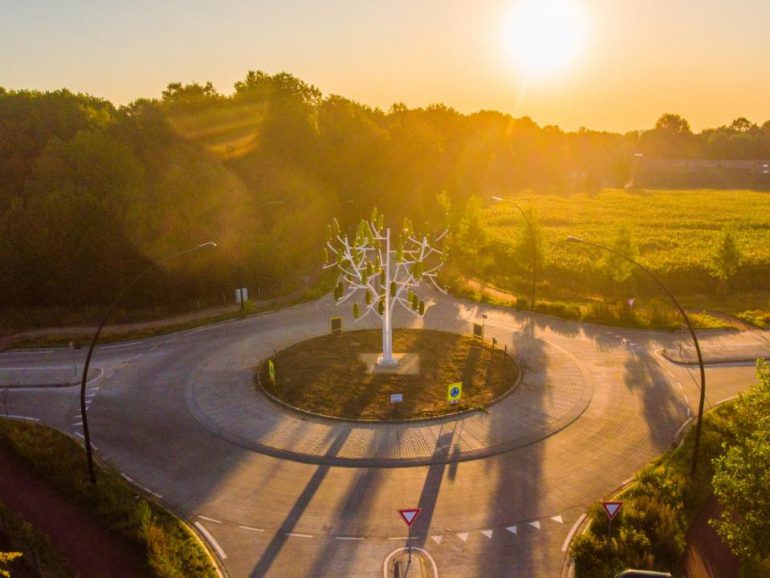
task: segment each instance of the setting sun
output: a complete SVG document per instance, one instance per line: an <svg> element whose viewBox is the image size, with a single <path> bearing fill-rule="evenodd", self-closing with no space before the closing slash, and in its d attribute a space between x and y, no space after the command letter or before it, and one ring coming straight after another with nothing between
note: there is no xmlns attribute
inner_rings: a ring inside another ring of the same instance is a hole
<svg viewBox="0 0 770 578"><path fill-rule="evenodd" d="M551 76L564 70L582 49L585 43L586 30L585 17L579 6L571 0L522 0L516 7L509 18L505 31L505 42L510 54L514 59L522 72L528 77Z"/></svg>

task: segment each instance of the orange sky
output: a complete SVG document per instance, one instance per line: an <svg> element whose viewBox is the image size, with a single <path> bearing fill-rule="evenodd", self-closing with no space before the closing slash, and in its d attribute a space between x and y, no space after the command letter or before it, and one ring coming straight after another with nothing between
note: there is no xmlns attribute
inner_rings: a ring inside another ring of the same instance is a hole
<svg viewBox="0 0 770 578"><path fill-rule="evenodd" d="M64 87L102 96L122 105L138 97L157 97L168 82L212 81L225 94L248 70L287 71L319 87L325 94L334 93L385 109L399 100L411 107L441 102L467 113L487 108L531 117L539 123L621 131L650 127L663 112L681 113L697 129L727 124L740 115L760 123L770 119L770 43L765 28L770 19L770 0L544 0L570 3L585 24L584 43L558 73L526 82L506 35L520 0L427 0L421 1L299 0L292 1L198 0L136 1L119 3L90 0L66 4L52 0L33 0L5 6L0 24L0 87L50 89Z"/></svg>

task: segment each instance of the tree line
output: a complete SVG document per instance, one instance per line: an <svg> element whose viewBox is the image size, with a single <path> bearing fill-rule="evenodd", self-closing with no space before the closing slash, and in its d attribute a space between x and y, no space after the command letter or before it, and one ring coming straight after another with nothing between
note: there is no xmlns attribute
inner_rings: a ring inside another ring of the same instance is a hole
<svg viewBox="0 0 770 578"><path fill-rule="evenodd" d="M693 134L684 118L665 114L653 129L619 134L582 129L570 132L490 110L464 115L443 104L411 109L398 103L385 112L336 95L329 95L291 75L250 71L227 96L217 92L211 83L170 83L159 99L141 99L121 108L94 96L61 91L0 90L0 307L39 305L75 306L106 303L139 271L164 256L208 240L217 241L219 250L184 257L155 272L132 297L134 306L228 295L241 284L264 296L283 291L318 271L324 226L335 215L344 226L356 222L376 205L397 222L408 216L420 227L439 227L448 212L457 216L473 196L503 194L522 188L564 191L628 183L634 153L660 157L688 155L731 158L770 157L770 121L758 126L742 118L725 127Z"/></svg>

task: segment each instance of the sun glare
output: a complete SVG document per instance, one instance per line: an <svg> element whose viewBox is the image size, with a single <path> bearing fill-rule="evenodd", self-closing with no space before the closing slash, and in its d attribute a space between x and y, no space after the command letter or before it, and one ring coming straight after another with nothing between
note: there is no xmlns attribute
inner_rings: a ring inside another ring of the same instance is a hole
<svg viewBox="0 0 770 578"><path fill-rule="evenodd" d="M581 50L585 42L586 28L585 15L574 0L521 0L510 16L505 31L505 42L509 52L523 73L528 77L540 77L551 76L564 72Z"/></svg>

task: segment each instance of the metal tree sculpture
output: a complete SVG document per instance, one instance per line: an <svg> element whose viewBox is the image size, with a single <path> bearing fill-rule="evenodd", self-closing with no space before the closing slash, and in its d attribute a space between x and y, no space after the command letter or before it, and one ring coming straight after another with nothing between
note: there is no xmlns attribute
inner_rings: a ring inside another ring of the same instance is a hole
<svg viewBox="0 0 770 578"><path fill-rule="evenodd" d="M340 274L334 292L335 300L339 303L344 303L356 295L363 295L363 312L359 303L353 303L353 313L357 320L372 312L382 320L382 355L376 363L383 367L395 367L399 362L393 358L391 314L395 305L399 304L416 315L424 315L425 305L412 290L426 280L443 293L436 280L438 271L443 265L444 253L433 246L426 235L416 234L409 219L405 220L397 239L393 239L393 250L390 228L384 226L384 218L374 208L370 220L361 220L353 240L342 234L336 218L327 230L327 244L324 250L324 269L339 268ZM445 230L431 241L435 244L447 234ZM430 261L439 261L431 266L426 264Z"/></svg>

